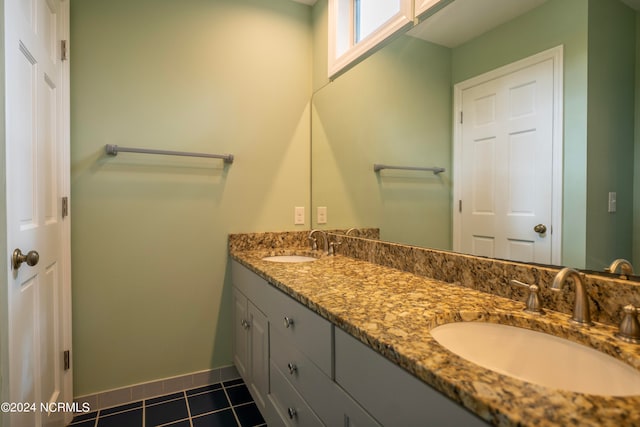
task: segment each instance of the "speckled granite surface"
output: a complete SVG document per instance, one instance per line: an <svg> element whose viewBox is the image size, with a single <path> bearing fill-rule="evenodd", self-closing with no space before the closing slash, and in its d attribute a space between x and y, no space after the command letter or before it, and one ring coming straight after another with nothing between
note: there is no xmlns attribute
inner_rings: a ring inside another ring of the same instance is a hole
<svg viewBox="0 0 640 427"><path fill-rule="evenodd" d="M434 341L429 332L435 326L453 321L479 320L497 322L549 332L596 348L640 369L640 346L621 342L613 338L617 327L599 323L585 331L569 322L569 315L548 310L545 316L530 315L522 311L524 303L487 292L507 287L489 271L481 274L488 282L485 292L423 276L434 271L462 270L458 279L446 281L469 280L467 269L479 269L484 271L484 267L443 258L440 266L416 258L424 254L406 254L404 266L414 265L415 274L375 263L339 255L334 257L322 256L315 262L299 264L271 263L260 259L277 251L282 254L309 253L307 243L280 248L261 249L244 236L235 241L245 241L244 245L231 244L236 238L230 236L230 253L232 257L286 293L433 387L495 425L568 426L640 426L640 396L622 397L593 396L545 388L486 370L453 354ZM553 276L553 271L529 272L525 265L506 266L499 263L493 267L503 276L511 274L510 268L514 268L520 279ZM397 255L390 255L379 244L367 249L368 256L385 258L389 262L397 262ZM553 354L539 363L553 363ZM348 252L344 243L339 250Z"/></svg>
<svg viewBox="0 0 640 427"><path fill-rule="evenodd" d="M241 251L259 249L269 249L276 251L281 249L298 248L309 248L309 229L302 231L280 232L245 233L233 234L229 235L228 244L230 251ZM380 233L378 228L360 228L354 230L362 240L373 241L379 239ZM348 230L327 230L332 236L331 240L346 238L345 234Z"/></svg>
<svg viewBox="0 0 640 427"><path fill-rule="evenodd" d="M457 253L409 246L393 243L361 238L341 237L344 242L338 249L339 253L354 258L402 270L418 275L461 285L466 287L520 301L526 301L527 290L508 283L513 279L526 283L539 285L540 290L539 294L543 307L569 314L573 312L574 296L574 283L569 283L562 293L549 290L552 282L559 269L545 266L526 264L478 257ZM590 302L591 315L593 320L618 326L622 316L622 308L629 303L640 307L640 283L608 277L603 275L587 274L585 278L585 286Z"/></svg>

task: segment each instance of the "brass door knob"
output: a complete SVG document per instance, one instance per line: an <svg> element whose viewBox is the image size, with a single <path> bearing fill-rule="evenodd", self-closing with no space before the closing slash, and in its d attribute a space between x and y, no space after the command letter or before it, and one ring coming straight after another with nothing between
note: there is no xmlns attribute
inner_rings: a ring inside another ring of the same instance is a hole
<svg viewBox="0 0 640 427"><path fill-rule="evenodd" d="M534 227L534 231L537 233L542 234L546 233L547 229L547 227L543 224L538 224Z"/></svg>
<svg viewBox="0 0 640 427"><path fill-rule="evenodd" d="M38 252L33 250L28 252L25 256L20 249L15 249L12 255L12 265L15 270L19 269L22 263L26 262L30 266L35 266L39 260L39 256Z"/></svg>

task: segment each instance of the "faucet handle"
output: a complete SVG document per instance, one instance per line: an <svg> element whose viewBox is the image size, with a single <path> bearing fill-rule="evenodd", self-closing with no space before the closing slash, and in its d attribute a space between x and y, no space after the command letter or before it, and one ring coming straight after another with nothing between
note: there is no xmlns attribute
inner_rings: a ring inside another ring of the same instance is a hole
<svg viewBox="0 0 640 427"><path fill-rule="evenodd" d="M336 253L336 247L340 246L343 242L341 241L334 241L329 243L329 255L335 255Z"/></svg>
<svg viewBox="0 0 640 427"><path fill-rule="evenodd" d="M315 251L316 250L318 249L317 240L315 237L311 237L307 238L311 241L311 249Z"/></svg>
<svg viewBox="0 0 640 427"><path fill-rule="evenodd" d="M638 320L638 314L640 313L640 309L630 304L623 307L624 316L619 326L619 332L614 335L621 340L629 343L640 344L640 324Z"/></svg>
<svg viewBox="0 0 640 427"><path fill-rule="evenodd" d="M541 304L538 293L539 293L539 287L534 284L529 284L513 279L509 282L513 285L528 288L529 292L526 303L526 307L524 311L534 314L544 314L544 310L542 309Z"/></svg>

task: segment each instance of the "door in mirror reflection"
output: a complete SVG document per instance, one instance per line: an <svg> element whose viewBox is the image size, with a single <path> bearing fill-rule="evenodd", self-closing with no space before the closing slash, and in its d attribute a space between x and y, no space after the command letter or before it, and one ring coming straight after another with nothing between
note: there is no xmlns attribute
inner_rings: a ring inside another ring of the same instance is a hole
<svg viewBox="0 0 640 427"><path fill-rule="evenodd" d="M553 60L549 59L483 82L462 91L461 223L461 243L463 252L476 255L528 262L551 264L551 247L553 152L553 95L554 87Z"/></svg>

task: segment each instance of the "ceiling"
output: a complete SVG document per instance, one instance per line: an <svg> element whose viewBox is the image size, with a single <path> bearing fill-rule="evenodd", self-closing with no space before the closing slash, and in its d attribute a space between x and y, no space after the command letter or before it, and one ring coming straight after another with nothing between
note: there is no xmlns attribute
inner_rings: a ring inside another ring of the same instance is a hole
<svg viewBox="0 0 640 427"><path fill-rule="evenodd" d="M433 43L452 48L464 43L543 4L546 0L455 0L437 13L431 16L409 31L409 35L426 40ZM633 9L640 11L640 0L620 0ZM296 2L312 6L318 0L291 0Z"/></svg>
<svg viewBox="0 0 640 427"><path fill-rule="evenodd" d="M436 44L452 48L462 44L472 39L541 5L548 0L455 0L437 13L431 16L409 31L408 35L423 39ZM639 2L640 0L627 0Z"/></svg>

